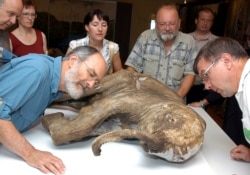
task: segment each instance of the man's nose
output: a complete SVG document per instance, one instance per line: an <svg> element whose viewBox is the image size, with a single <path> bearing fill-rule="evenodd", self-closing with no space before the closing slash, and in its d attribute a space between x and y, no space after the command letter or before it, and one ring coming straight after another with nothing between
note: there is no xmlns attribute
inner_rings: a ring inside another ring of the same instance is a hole
<svg viewBox="0 0 250 175"><path fill-rule="evenodd" d="M209 80L208 80L204 82L204 87L206 90L210 90L212 85L211 84Z"/></svg>
<svg viewBox="0 0 250 175"><path fill-rule="evenodd" d="M16 22L17 17L15 16L11 16L9 22L10 20L11 24L15 24Z"/></svg>
<svg viewBox="0 0 250 175"><path fill-rule="evenodd" d="M88 80L87 83L89 88L94 88L96 85L96 81L94 80Z"/></svg>

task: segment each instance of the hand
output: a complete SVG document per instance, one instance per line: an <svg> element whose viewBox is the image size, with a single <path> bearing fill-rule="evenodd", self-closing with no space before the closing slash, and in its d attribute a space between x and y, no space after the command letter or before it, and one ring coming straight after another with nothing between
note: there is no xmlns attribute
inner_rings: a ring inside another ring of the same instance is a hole
<svg viewBox="0 0 250 175"><path fill-rule="evenodd" d="M201 106L200 102L193 102L189 104L188 105L188 106L197 107L201 107Z"/></svg>
<svg viewBox="0 0 250 175"><path fill-rule="evenodd" d="M44 173L46 174L51 173L55 174L56 175L64 174L65 170L65 167L62 161L61 160L50 153L48 152L37 150L36 150L29 155L31 156L26 157L25 160L29 165L38 169Z"/></svg>
<svg viewBox="0 0 250 175"><path fill-rule="evenodd" d="M238 145L237 147L232 150L231 151L230 153L231 157L237 160L241 160L245 161L250 162L250 148L247 147L243 145Z"/></svg>
<svg viewBox="0 0 250 175"><path fill-rule="evenodd" d="M0 119L0 143L1 143L6 146L9 150L13 152L22 158L31 166L36 168L40 170L44 173L52 173L57 175L62 174L65 172L65 167L62 161L58 158L52 155L51 153L42 151L35 149L15 127L11 121L5 120Z"/></svg>

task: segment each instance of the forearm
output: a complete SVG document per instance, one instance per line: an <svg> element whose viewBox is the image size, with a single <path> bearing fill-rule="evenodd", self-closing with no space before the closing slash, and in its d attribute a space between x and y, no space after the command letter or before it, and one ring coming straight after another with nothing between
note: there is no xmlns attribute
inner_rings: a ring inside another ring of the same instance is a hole
<svg viewBox="0 0 250 175"><path fill-rule="evenodd" d="M25 139L15 127L11 121L8 121L0 119L0 142L8 149L19 156L25 160L31 155L33 151L35 151L34 147Z"/></svg>
<svg viewBox="0 0 250 175"><path fill-rule="evenodd" d="M122 65L120 57L119 52L115 54L112 60L113 68L113 72L116 72L122 69L123 68Z"/></svg>
<svg viewBox="0 0 250 175"><path fill-rule="evenodd" d="M177 94L182 98L184 98L189 91L193 85L195 77L194 75L190 74L186 75L184 76L186 77L184 77L180 86L178 90L177 89Z"/></svg>
<svg viewBox="0 0 250 175"><path fill-rule="evenodd" d="M136 70L132 67L128 66L126 69L132 72L136 72Z"/></svg>

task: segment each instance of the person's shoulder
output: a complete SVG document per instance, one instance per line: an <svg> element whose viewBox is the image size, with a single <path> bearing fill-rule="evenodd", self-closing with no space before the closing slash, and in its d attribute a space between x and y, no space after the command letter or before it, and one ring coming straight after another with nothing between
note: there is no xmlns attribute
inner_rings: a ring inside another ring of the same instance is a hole
<svg viewBox="0 0 250 175"><path fill-rule="evenodd" d="M42 31L38 29L34 28L35 32L43 33L42 32Z"/></svg>
<svg viewBox="0 0 250 175"><path fill-rule="evenodd" d="M16 36L17 34L17 28L15 29L10 32L9 31L9 36Z"/></svg>
<svg viewBox="0 0 250 175"><path fill-rule="evenodd" d="M113 41L109 40L108 39L108 43L115 46L115 47L119 47L119 44Z"/></svg>
<svg viewBox="0 0 250 175"><path fill-rule="evenodd" d="M25 55L21 57L19 57L15 59L13 59L14 63L16 60L16 64L24 63L23 64L23 66L32 67L39 70L42 69L43 71L45 67L46 68L50 66L50 64L53 64L54 60L55 59L47 55L43 54L30 53L30 54Z"/></svg>
<svg viewBox="0 0 250 175"><path fill-rule="evenodd" d="M195 32L191 32L186 34L193 36L195 35Z"/></svg>
<svg viewBox="0 0 250 175"><path fill-rule="evenodd" d="M78 46L82 46L87 45L87 41L85 36L84 38L77 39L75 40L71 40L69 44L72 49Z"/></svg>
<svg viewBox="0 0 250 175"><path fill-rule="evenodd" d="M195 41L193 37L193 36L190 35L179 31L176 40L177 43L181 43L185 45L189 48L195 48L196 46Z"/></svg>
<svg viewBox="0 0 250 175"><path fill-rule="evenodd" d="M38 29L34 28L35 32L38 33L44 34L44 32Z"/></svg>
<svg viewBox="0 0 250 175"><path fill-rule="evenodd" d="M139 37L141 41L145 42L146 41L152 39L153 40L157 40L157 36L158 37L155 29L148 29L144 31L140 34L140 36Z"/></svg>
<svg viewBox="0 0 250 175"><path fill-rule="evenodd" d="M193 37L189 34L185 33L179 31L178 33L178 37L181 41L186 42L193 42L194 41Z"/></svg>
<svg viewBox="0 0 250 175"><path fill-rule="evenodd" d="M39 35L45 37L45 33L42 31L38 29L34 29L37 35Z"/></svg>
<svg viewBox="0 0 250 175"><path fill-rule="evenodd" d="M148 30L144 30L141 34L143 36L148 36L156 34L156 33L155 29L146 29Z"/></svg>
<svg viewBox="0 0 250 175"><path fill-rule="evenodd" d="M55 66L55 62L58 60L55 58L53 58L45 54L30 54L26 55L28 62L29 66L27 65L32 70L38 74L40 76L44 78L45 78L52 73L50 72L57 71L53 69L56 67Z"/></svg>
<svg viewBox="0 0 250 175"><path fill-rule="evenodd" d="M186 38L190 38L190 34L179 31L178 34L180 37Z"/></svg>
<svg viewBox="0 0 250 175"><path fill-rule="evenodd" d="M212 33L211 32L209 36L210 40L213 40L220 37L220 36L215 35Z"/></svg>

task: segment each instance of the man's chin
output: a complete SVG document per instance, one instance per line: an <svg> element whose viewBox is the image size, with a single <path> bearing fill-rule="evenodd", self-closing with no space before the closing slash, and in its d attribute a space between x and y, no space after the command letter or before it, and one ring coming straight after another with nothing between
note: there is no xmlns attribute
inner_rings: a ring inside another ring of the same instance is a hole
<svg viewBox="0 0 250 175"><path fill-rule="evenodd" d="M177 37L175 36L166 36L168 37L161 36L161 40L164 42L168 42L173 40Z"/></svg>
<svg viewBox="0 0 250 175"><path fill-rule="evenodd" d="M12 25L2 24L4 25L0 25L0 30L5 31L11 28Z"/></svg>
<svg viewBox="0 0 250 175"><path fill-rule="evenodd" d="M69 93L68 91L68 93L71 98L76 100L82 98L84 94L83 92L79 93Z"/></svg>

